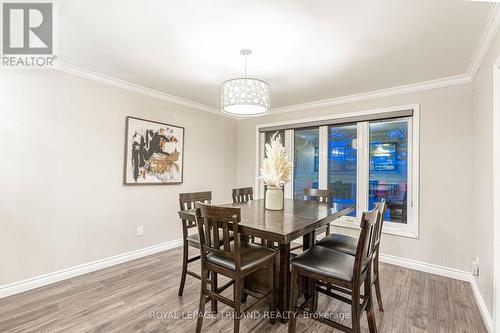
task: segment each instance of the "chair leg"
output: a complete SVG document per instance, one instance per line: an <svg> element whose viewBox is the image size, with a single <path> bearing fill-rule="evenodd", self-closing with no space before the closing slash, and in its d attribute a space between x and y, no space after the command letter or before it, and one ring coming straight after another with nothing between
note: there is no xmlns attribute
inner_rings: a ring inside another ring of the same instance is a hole
<svg viewBox="0 0 500 333"><path fill-rule="evenodd" d="M184 241L183 248L183 259L182 268L181 279L178 293L178 297L183 295L183 291L185 284L187 272L188 258L188 245L187 241Z"/></svg>
<svg viewBox="0 0 500 333"><path fill-rule="evenodd" d="M361 316L360 309L360 291L358 288L354 288L352 296L351 314L352 324L352 332L355 333L360 333L360 320Z"/></svg>
<svg viewBox="0 0 500 333"><path fill-rule="evenodd" d="M212 292L217 293L218 285L217 273L216 273L212 271L211 274L211 286ZM212 299L211 304L211 309L214 314L216 314L218 311L217 301L216 299Z"/></svg>
<svg viewBox="0 0 500 333"><path fill-rule="evenodd" d="M204 292L207 288L208 283L207 282L208 277L208 272L203 272L202 270L201 289L200 294L199 309L197 322L196 329L196 333L200 333L201 331L205 309L206 301L206 297Z"/></svg>
<svg viewBox="0 0 500 333"><path fill-rule="evenodd" d="M366 309L365 309L367 317L369 328L370 333L377 333L377 330L375 318L373 304L373 299L371 279L370 274L366 274L368 275L366 280L364 284L364 293L365 297L368 297Z"/></svg>
<svg viewBox="0 0 500 333"><path fill-rule="evenodd" d="M243 278L242 283L241 299L241 303L246 303L248 296L248 294L243 290L245 287L245 278Z"/></svg>
<svg viewBox="0 0 500 333"><path fill-rule="evenodd" d="M319 300L319 294L315 289L315 287L317 286L313 285L313 293L312 308L312 312L317 312Z"/></svg>
<svg viewBox="0 0 500 333"><path fill-rule="evenodd" d="M382 298L380 287L380 279L379 266L379 262L378 251L376 256L375 257L374 264L375 282L374 280L376 294L378 306L380 311L384 311L383 303Z"/></svg>
<svg viewBox="0 0 500 333"><path fill-rule="evenodd" d="M296 329L296 324L297 316L296 305L298 297L298 279L297 268L292 265L290 282L291 284L290 298L289 305L289 312L290 316L288 322L288 333L295 333Z"/></svg>
<svg viewBox="0 0 500 333"><path fill-rule="evenodd" d="M312 298L309 305L309 311L313 313L317 311L318 305L318 293L316 290L316 284L314 280L310 278L308 278L303 280L308 282L307 283L303 283L304 288L306 288L305 297L306 300L310 297L313 297Z"/></svg>
<svg viewBox="0 0 500 333"><path fill-rule="evenodd" d="M234 302L234 328L233 332L235 333L239 333L240 324L241 312L241 293L242 287L241 282L242 282L240 278L236 278L233 286Z"/></svg>
<svg viewBox="0 0 500 333"><path fill-rule="evenodd" d="M275 296L274 281L274 273L276 265L275 264L275 259L274 257L272 261L268 269L269 269L269 273L268 277L270 294L268 297L270 297L269 304L269 312L270 318L269 320L271 324L275 324L275 312L276 310L274 300Z"/></svg>
<svg viewBox="0 0 500 333"><path fill-rule="evenodd" d="M246 303L248 298L248 294L244 292L242 292L241 303Z"/></svg>

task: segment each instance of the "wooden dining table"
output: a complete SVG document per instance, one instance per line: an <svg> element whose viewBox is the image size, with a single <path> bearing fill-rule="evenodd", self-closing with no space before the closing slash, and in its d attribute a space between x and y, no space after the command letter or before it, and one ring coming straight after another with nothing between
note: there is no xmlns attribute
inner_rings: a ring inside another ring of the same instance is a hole
<svg viewBox="0 0 500 333"><path fill-rule="evenodd" d="M246 202L217 205L227 207L239 207L241 211L241 220L239 227L239 233L247 237L252 236L266 240L269 245L277 244L279 255L277 290L278 310L283 313L288 311L290 284L290 245L292 241L302 238L303 251L312 247L315 241L315 231L319 228L334 221L339 218L348 214L354 210L353 206L340 209L329 203L305 200L289 199L284 199L284 207L282 211L265 210L265 203L263 198ZM179 211L180 219L195 221L195 211L191 210Z"/></svg>

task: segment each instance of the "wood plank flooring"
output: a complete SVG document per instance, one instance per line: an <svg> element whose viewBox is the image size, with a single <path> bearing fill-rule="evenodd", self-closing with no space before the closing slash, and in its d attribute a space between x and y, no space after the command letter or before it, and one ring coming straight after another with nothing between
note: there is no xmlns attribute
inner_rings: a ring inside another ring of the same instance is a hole
<svg viewBox="0 0 500 333"><path fill-rule="evenodd" d="M196 319L192 317L198 308L200 282L188 276L183 298L177 296L181 267L181 249L175 249L78 277L0 300L0 332L177 332L194 332ZM482 333L486 331L471 289L468 283L382 263L381 268L382 292L384 300L385 312L380 312L375 301L378 332L465 332ZM241 324L241 332L287 332L287 325L277 323L273 325L253 312L254 318L243 318ZM230 309L221 303L219 318L205 318L203 332L232 332L232 321L231 317L221 318ZM320 295L319 310L337 318L349 313L349 308L345 305ZM338 332L311 319L299 318L297 325L297 332ZM368 332L366 316L362 316L363 332ZM346 317L342 322L349 326L349 321ZM225 294L232 295L228 289ZM259 310L265 310L265 304Z"/></svg>

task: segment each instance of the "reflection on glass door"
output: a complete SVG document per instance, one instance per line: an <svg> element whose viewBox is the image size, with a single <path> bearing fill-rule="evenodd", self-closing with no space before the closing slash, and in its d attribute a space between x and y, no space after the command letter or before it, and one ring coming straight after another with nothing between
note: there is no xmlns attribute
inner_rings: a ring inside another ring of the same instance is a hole
<svg viewBox="0 0 500 333"><path fill-rule="evenodd" d="M270 143L272 136L276 134L280 137L282 145L285 146L285 132L284 130L281 130L277 131L273 131L265 132L265 144Z"/></svg>
<svg viewBox="0 0 500 333"><path fill-rule="evenodd" d="M357 124L346 125L330 126L328 132L328 188L333 190L333 203L339 210L351 206L356 205L357 185ZM356 216L356 211L353 211L349 216Z"/></svg>
<svg viewBox="0 0 500 333"><path fill-rule="evenodd" d="M370 173L369 180L369 209L373 208L374 203L379 201L384 197L387 202L387 210L384 220L399 223L407 223L407 210L408 154L408 121L405 117L404 119L387 120L370 122L369 127L369 145L370 149L369 154Z"/></svg>
<svg viewBox="0 0 500 333"><path fill-rule="evenodd" d="M294 187L294 199L303 199L303 190L306 188L318 188L319 160L319 128L312 128L308 129L294 130Z"/></svg>

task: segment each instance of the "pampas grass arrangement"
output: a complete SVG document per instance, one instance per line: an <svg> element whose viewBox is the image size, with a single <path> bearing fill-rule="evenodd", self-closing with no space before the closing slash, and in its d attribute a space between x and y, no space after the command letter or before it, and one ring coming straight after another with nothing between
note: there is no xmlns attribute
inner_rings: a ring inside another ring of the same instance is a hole
<svg viewBox="0 0 500 333"><path fill-rule="evenodd" d="M270 143L265 144L265 149L266 157L262 162L261 173L261 177L266 185L270 187L280 187L289 181L293 163L288 160L288 156L286 155L286 151L282 143L280 135L276 132L272 137Z"/></svg>

